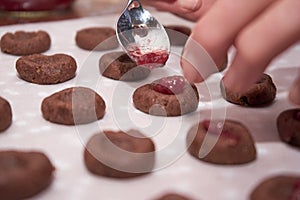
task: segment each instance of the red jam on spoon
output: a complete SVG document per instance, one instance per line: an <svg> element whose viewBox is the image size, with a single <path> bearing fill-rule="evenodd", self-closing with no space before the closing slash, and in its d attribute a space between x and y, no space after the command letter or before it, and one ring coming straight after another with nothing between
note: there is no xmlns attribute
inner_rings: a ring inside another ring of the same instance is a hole
<svg viewBox="0 0 300 200"><path fill-rule="evenodd" d="M176 76L171 76L163 78L160 79L153 82L152 85L152 89L160 93L169 95L178 94L182 92L186 83L184 77L175 75Z"/></svg>
<svg viewBox="0 0 300 200"><path fill-rule="evenodd" d="M220 122L214 123L213 122L210 127L210 123L211 123L209 120L204 120L202 123L203 126L206 131L212 134L219 135L220 133L220 137L226 138L229 146L234 146L238 143L239 137L235 135L234 135L230 132L224 128L224 126L222 127L218 127L218 123ZM221 130L220 128L221 128L223 129Z"/></svg>
<svg viewBox="0 0 300 200"><path fill-rule="evenodd" d="M137 47L135 48L131 48L133 49L128 52L129 55L137 64L138 65L146 67L150 69L152 69L164 66L167 61L169 57L169 53L165 50L159 50L143 52L138 48Z"/></svg>

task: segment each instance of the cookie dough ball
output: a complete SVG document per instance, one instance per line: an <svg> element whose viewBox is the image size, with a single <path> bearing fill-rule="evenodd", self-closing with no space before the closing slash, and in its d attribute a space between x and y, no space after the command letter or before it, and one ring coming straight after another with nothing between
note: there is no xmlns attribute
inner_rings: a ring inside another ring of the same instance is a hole
<svg viewBox="0 0 300 200"><path fill-rule="evenodd" d="M19 58L16 62L16 69L19 75L22 79L32 83L41 84L55 84L67 81L75 77L77 68L76 60L71 56L64 54L55 54L50 56L46 55L38 54L32 54L34 55L23 56Z"/></svg>
<svg viewBox="0 0 300 200"><path fill-rule="evenodd" d="M242 124L238 122L231 120L224 120L226 121L216 120L211 121L209 120L204 120L199 123L195 125L189 130L186 141L189 153L196 158L206 162L224 165L241 164L250 162L256 159L256 149L252 138L247 128Z"/></svg>
<svg viewBox="0 0 300 200"><path fill-rule="evenodd" d="M99 61L99 65L100 73L104 76L108 78L116 80L129 81L135 81L143 79L149 76L151 70L147 68L138 66L137 65L126 53L117 51L119 52L113 52L107 53L102 56Z"/></svg>
<svg viewBox="0 0 300 200"><path fill-rule="evenodd" d="M116 178L128 178L140 176L151 172L153 168L155 160L155 148L154 144L150 138L146 138L143 134L135 130L131 130L126 133L121 131L113 132L115 131L104 131L97 134L91 137L86 146L84 153L84 161L87 168L91 173L102 176Z"/></svg>
<svg viewBox="0 0 300 200"><path fill-rule="evenodd" d="M2 132L6 130L11 125L12 121L12 110L10 105L8 101L5 99L1 97L0 98L0 132Z"/></svg>
<svg viewBox="0 0 300 200"><path fill-rule="evenodd" d="M295 200L299 199L300 191L300 176L286 175L276 175L278 176L270 177L264 180L255 187L250 196L250 200L269 200L267 199L274 200Z"/></svg>
<svg viewBox="0 0 300 200"><path fill-rule="evenodd" d="M191 29L189 27L182 25L165 25L164 27L168 35L170 42L171 45L178 46L184 46L187 40L191 33Z"/></svg>
<svg viewBox="0 0 300 200"><path fill-rule="evenodd" d="M48 33L44 31L29 32L23 31L16 31L15 33L11 33L9 32L3 35L0 42L1 44L1 51L8 54L17 55L28 55L38 53L42 53L46 51L50 48L51 42L51 41L50 37Z"/></svg>
<svg viewBox="0 0 300 200"><path fill-rule="evenodd" d="M85 124L93 122L103 118L105 111L106 106L104 101L101 96L91 89L83 87L72 87L60 91L53 94L45 98L42 102L41 108L43 116L45 119L51 122L60 124L69 125Z"/></svg>
<svg viewBox="0 0 300 200"><path fill-rule="evenodd" d="M144 85L138 88L134 91L133 98L133 102L135 107L139 110L145 113L153 115L162 116L178 116L195 111L197 109L199 101L199 95L197 89L194 84L190 84L181 76L169 76L155 81L149 84Z"/></svg>
<svg viewBox="0 0 300 200"><path fill-rule="evenodd" d="M280 138L282 141L296 147L300 147L300 109L290 109L282 112L280 114L277 119L277 127Z"/></svg>
<svg viewBox="0 0 300 200"><path fill-rule="evenodd" d="M166 194L156 199L157 200L192 200L191 198L184 196L180 195L182 194L173 193L170 193Z"/></svg>
<svg viewBox="0 0 300 200"><path fill-rule="evenodd" d="M53 177L54 167L51 162L46 155L40 152L5 151L0 151L0 193L1 199L24 199L29 198L39 193L47 188L51 184Z"/></svg>
<svg viewBox="0 0 300 200"><path fill-rule="evenodd" d="M224 88L224 86L221 82L221 89L223 97L229 102L243 106L256 106L268 104L272 102L275 99L276 95L276 88L270 76L266 74L263 74L259 80L247 91L243 92L242 94L238 94L231 91L226 88Z"/></svg>
<svg viewBox="0 0 300 200"><path fill-rule="evenodd" d="M79 30L76 34L75 39L77 46L81 48L86 50L90 50L101 51L114 49L118 47L119 43L116 37L116 33L115 29L108 27L89 27L91 28L86 28Z"/></svg>

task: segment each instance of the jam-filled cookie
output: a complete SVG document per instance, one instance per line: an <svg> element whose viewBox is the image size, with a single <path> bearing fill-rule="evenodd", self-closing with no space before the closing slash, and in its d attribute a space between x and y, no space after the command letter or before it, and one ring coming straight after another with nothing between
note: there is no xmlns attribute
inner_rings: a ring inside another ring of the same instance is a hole
<svg viewBox="0 0 300 200"><path fill-rule="evenodd" d="M165 116L178 116L195 111L197 109L199 101L199 95L197 89L194 84L189 83L181 76L174 75L160 79L153 82L142 86L138 88L134 91L133 98L133 102L135 107L141 111L152 115Z"/></svg>
<svg viewBox="0 0 300 200"><path fill-rule="evenodd" d="M197 124L192 127L189 131L187 135L186 142L189 153L194 157L203 161L215 164L229 165L236 164L241 164L250 162L256 159L256 149L252 138L248 130L245 126L238 122L231 120L203 120Z"/></svg>
<svg viewBox="0 0 300 200"><path fill-rule="evenodd" d="M267 178L258 184L253 190L250 195L250 200L268 200L266 199L275 200L295 200L299 199L300 195L300 176L288 175L279 175Z"/></svg>

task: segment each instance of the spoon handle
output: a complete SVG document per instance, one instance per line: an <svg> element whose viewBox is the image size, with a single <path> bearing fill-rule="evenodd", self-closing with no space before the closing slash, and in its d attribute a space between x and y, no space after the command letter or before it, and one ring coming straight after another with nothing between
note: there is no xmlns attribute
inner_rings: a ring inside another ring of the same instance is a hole
<svg viewBox="0 0 300 200"><path fill-rule="evenodd" d="M128 0L128 2L126 8L131 4L134 0Z"/></svg>

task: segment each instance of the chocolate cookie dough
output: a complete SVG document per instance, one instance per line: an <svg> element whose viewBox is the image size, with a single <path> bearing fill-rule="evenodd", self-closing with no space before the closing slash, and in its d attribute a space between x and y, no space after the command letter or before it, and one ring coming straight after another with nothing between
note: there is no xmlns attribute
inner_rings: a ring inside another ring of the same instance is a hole
<svg viewBox="0 0 300 200"><path fill-rule="evenodd" d="M51 183L53 179L53 175L54 167L46 155L40 152L33 152L11 151L0 151L0 195L1 199L5 200L14 199L22 199L29 198L33 196L46 189Z"/></svg>
<svg viewBox="0 0 300 200"><path fill-rule="evenodd" d="M135 107L139 110L145 113L153 115L162 116L178 116L195 111L197 109L199 101L199 95L197 89L194 84L190 84L181 76L170 76L155 81L149 84L144 85L138 88L134 91L133 98L133 102Z"/></svg>
<svg viewBox="0 0 300 200"><path fill-rule="evenodd" d="M224 86L221 82L221 89L224 100L225 99L229 102L240 105L245 106L256 106L268 104L272 102L275 99L276 95L276 88L270 76L266 74L263 74L261 78L248 90L240 94L235 93L226 88L224 88Z"/></svg>
<svg viewBox="0 0 300 200"><path fill-rule="evenodd" d="M5 99L1 97L0 98L0 132L5 131L11 125L12 121L12 112L11 107L8 101Z"/></svg>
<svg viewBox="0 0 300 200"><path fill-rule="evenodd" d="M271 177L270 177L264 180L256 186L250 195L250 200L298 200L300 196L300 176L286 175L279 175Z"/></svg>
<svg viewBox="0 0 300 200"><path fill-rule="evenodd" d="M186 42L191 33L191 29L189 27L182 25L165 25L164 27L168 35L170 42L171 45L178 46L183 46Z"/></svg>
<svg viewBox="0 0 300 200"><path fill-rule="evenodd" d="M300 109L291 109L281 112L277 119L277 127L280 138L283 142L287 143L293 146L300 147Z"/></svg>
<svg viewBox="0 0 300 200"><path fill-rule="evenodd" d="M106 106L104 101L101 96L91 89L83 87L72 87L60 91L53 94L45 98L42 102L41 108L43 116L45 119L51 122L60 124L69 125L86 124L97 120L103 118L105 111Z"/></svg>
<svg viewBox="0 0 300 200"><path fill-rule="evenodd" d="M86 28L79 30L76 34L75 39L77 46L83 49L88 50L103 51L117 48L119 45L119 43L116 37L116 33L114 29L109 27L89 27L91 28Z"/></svg>
<svg viewBox="0 0 300 200"><path fill-rule="evenodd" d="M248 163L256 159L256 149L252 138L249 132L245 126L238 122L230 120L220 121L222 120L216 120L212 121L208 120L204 120L199 123L195 125L189 130L186 141L189 153L196 158L206 162L217 164L227 165Z"/></svg>
<svg viewBox="0 0 300 200"><path fill-rule="evenodd" d="M102 176L116 178L128 178L140 176L151 172L153 168L155 160L155 148L154 144L151 139L144 136L138 131L131 130L126 133L121 131L113 132L115 131L105 131L98 133L91 137L86 146L84 153L84 161L87 168L91 173Z"/></svg>
<svg viewBox="0 0 300 200"><path fill-rule="evenodd" d="M150 74L151 70L147 68L138 66L137 65L126 53L117 51L119 52L113 52L107 53L102 56L99 61L99 65L100 73L104 76L108 78L116 80L129 81L135 81L140 80L145 78Z"/></svg>
<svg viewBox="0 0 300 200"><path fill-rule="evenodd" d="M167 194L166 194L156 199L157 200L193 200L189 198L176 193L169 193Z"/></svg>
<svg viewBox="0 0 300 200"><path fill-rule="evenodd" d="M26 81L38 84L54 84L64 82L71 79L75 77L76 73L77 65L75 59L71 56L64 54L55 54L50 56L46 55L38 54L32 54L34 55L23 56L19 58L16 62L16 69L21 79L26 80Z"/></svg>
<svg viewBox="0 0 300 200"><path fill-rule="evenodd" d="M48 33L44 31L29 32L23 31L17 31L14 33L7 33L2 36L0 41L1 45L1 51L8 54L17 55L28 55L37 53L41 53L46 51L50 48L51 42L51 41L50 37Z"/></svg>

